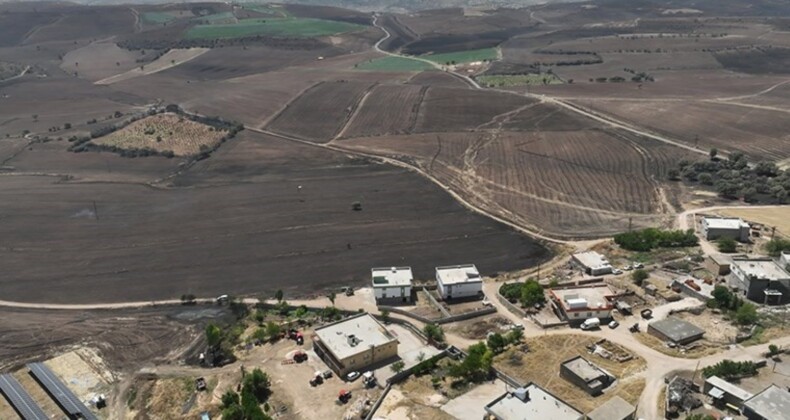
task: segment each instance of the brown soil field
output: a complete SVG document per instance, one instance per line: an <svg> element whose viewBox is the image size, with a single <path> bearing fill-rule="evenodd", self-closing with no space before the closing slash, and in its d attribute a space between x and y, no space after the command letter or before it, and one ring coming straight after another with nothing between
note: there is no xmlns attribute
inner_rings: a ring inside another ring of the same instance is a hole
<svg viewBox="0 0 790 420"><path fill-rule="evenodd" d="M217 145L226 132L204 124L187 119L172 112L150 116L132 123L125 127L106 136L91 140L93 144L118 147L124 149L140 149L149 148L161 152L170 150L177 156L185 156L196 155L201 151L201 147L211 148Z"/></svg>
<svg viewBox="0 0 790 420"><path fill-rule="evenodd" d="M0 324L0 332L8 341L0 350L0 368L4 371L20 367L26 363L51 357L66 349L78 344L99 349L100 353L111 368L118 370L138 368L143 364L167 360L172 355L188 350L197 336L201 335L203 323L227 320L227 314L223 308L212 306L196 306L190 307L174 306L157 308L81 311L35 310L29 309L3 309L0 313L5 321Z"/></svg>
<svg viewBox="0 0 790 420"><path fill-rule="evenodd" d="M761 109L747 108L722 102L666 102L608 101L597 100L593 101L577 101L581 105L599 110L617 117L666 134L704 150L714 147L724 150L738 150L756 159L779 160L787 157L787 143L790 138L787 133L790 132L790 121L783 112Z"/></svg>
<svg viewBox="0 0 790 420"><path fill-rule="evenodd" d="M436 87L428 90L421 105L414 132L421 133L471 130L489 122L497 116L534 102L534 100L523 97L495 92L477 90Z"/></svg>
<svg viewBox="0 0 790 420"><path fill-rule="evenodd" d="M374 88L366 98L344 132L342 137L357 137L409 133L414 129L420 105L428 89L428 86L412 85L382 85Z"/></svg>
<svg viewBox="0 0 790 420"><path fill-rule="evenodd" d="M562 237L585 237L611 234L628 228L629 217L634 225L648 226L662 223L662 216L672 212L666 200L674 200L672 187L662 181L665 173L684 153L678 148L650 140L632 137L619 132L595 129L586 131L535 131L531 133L498 132L493 124L489 129L471 133L444 133L352 139L342 141L344 147L393 156L399 159L413 161L425 171L441 180L467 199L482 207L551 235Z"/></svg>
<svg viewBox="0 0 790 420"><path fill-rule="evenodd" d="M135 17L128 7L119 6L103 7L77 7L62 9L61 14L54 22L41 26L27 36L23 43L28 44L42 43L51 41L93 39L106 37L121 34L131 34L134 30Z"/></svg>
<svg viewBox="0 0 790 420"><path fill-rule="evenodd" d="M598 338L575 334L551 335L524 340L530 349L526 354L515 347L494 358L494 366L522 383L535 382L580 411L589 412L614 395L618 395L635 406L644 387L644 379L638 375L645 367L645 361L637 356L632 360L621 363L588 353L586 346L596 342ZM614 386L608 389L604 395L597 397L592 397L583 390L560 376L559 367L561 363L575 356L581 356L614 375L619 380Z"/></svg>
<svg viewBox="0 0 790 420"><path fill-rule="evenodd" d="M38 27L53 23L60 17L55 13L39 13L28 11L19 11L0 14L0 46L14 46L22 43L30 32Z"/></svg>
<svg viewBox="0 0 790 420"><path fill-rule="evenodd" d="M10 300L62 302L131 301L178 297L185 292L209 297L225 293L258 295L286 287L289 296L319 293L324 288L366 284L370 267L409 263L418 278L431 278L434 266L474 261L485 275L524 268L550 256L547 250L533 241L483 217L471 214L438 188L411 172L269 138L246 131L174 181L177 188L163 190L130 183L65 183L39 177L7 177L2 184L0 211L7 222L0 225L5 276L2 281L3 297ZM363 211L351 211L351 203L361 201Z"/></svg>
<svg viewBox="0 0 790 420"><path fill-rule="evenodd" d="M210 50L206 48L189 48L187 49L171 49L159 57L152 61L138 67L135 67L125 72L118 73L106 78L94 82L100 85L108 85L122 81L160 72L178 66L202 55Z"/></svg>
<svg viewBox="0 0 790 420"><path fill-rule="evenodd" d="M268 128L276 132L292 135L301 138L322 143L331 140L345 124L359 102L369 89L373 87L369 82L350 82L340 81L320 83L314 86L288 105L286 109L272 121Z"/></svg>
<svg viewBox="0 0 790 420"><path fill-rule="evenodd" d="M426 85L436 87L463 88L468 88L468 84L459 78L444 72L436 71L425 71L415 75L407 82L410 84Z"/></svg>
<svg viewBox="0 0 790 420"><path fill-rule="evenodd" d="M77 72L81 78L93 81L99 80L139 67L140 64L135 61L140 57L140 53L120 48L115 43L108 41L106 42L98 42L92 43L84 47L69 51L64 57L60 67L69 73Z"/></svg>

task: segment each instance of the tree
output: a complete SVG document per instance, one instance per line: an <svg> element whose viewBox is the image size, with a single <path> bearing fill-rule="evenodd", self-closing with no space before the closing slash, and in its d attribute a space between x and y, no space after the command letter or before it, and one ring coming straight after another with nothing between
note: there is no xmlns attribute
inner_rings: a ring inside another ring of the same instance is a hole
<svg viewBox="0 0 790 420"><path fill-rule="evenodd" d="M467 355L462 362L450 366L449 375L453 377L468 379L477 382L488 378L490 372L493 359L493 355L492 351L488 349L485 343L480 342L469 347L467 351Z"/></svg>
<svg viewBox="0 0 790 420"><path fill-rule="evenodd" d="M642 269L638 269L632 272L631 277L634 283L638 286L642 286L645 280L649 279L649 274L646 270Z"/></svg>
<svg viewBox="0 0 790 420"><path fill-rule="evenodd" d="M753 324L758 321L758 316L756 306L750 303L744 303L737 309L735 318L737 322L742 325L749 325Z"/></svg>
<svg viewBox="0 0 790 420"><path fill-rule="evenodd" d="M271 382L269 376L259 368L255 368L252 372L244 377L243 387L249 390L256 398L258 402L264 402L270 395Z"/></svg>
<svg viewBox="0 0 790 420"><path fill-rule="evenodd" d="M72 128L72 124L70 123L64 123L63 129L67 130Z"/></svg>
<svg viewBox="0 0 790 420"><path fill-rule="evenodd" d="M717 242L717 246L719 251L723 253L732 253L736 252L737 248L737 244L735 240L731 238L727 237L721 237Z"/></svg>
<svg viewBox="0 0 790 420"><path fill-rule="evenodd" d="M332 306L336 305L335 304L336 294L335 292L332 292L327 296L330 301Z"/></svg>
<svg viewBox="0 0 790 420"><path fill-rule="evenodd" d="M222 416L223 420L245 420L245 416L241 405L237 403L226 408L222 410Z"/></svg>
<svg viewBox="0 0 790 420"><path fill-rule="evenodd" d="M207 324L205 332L206 336L209 347L213 348L217 348L220 344L222 340L222 332L219 327L214 324Z"/></svg>
<svg viewBox="0 0 790 420"><path fill-rule="evenodd" d="M487 339L487 347L495 354L499 354L504 351L505 347L507 346L507 342L504 337L500 334L495 332L490 334Z"/></svg>
<svg viewBox="0 0 790 420"><path fill-rule="evenodd" d="M265 329L266 327L266 334L269 338L272 341L276 341L276 339L278 339L281 332L281 327L277 324L271 321L266 324Z"/></svg>
<svg viewBox="0 0 790 420"><path fill-rule="evenodd" d="M263 321L265 320L265 312L260 309L257 309L254 314L253 317L255 321L256 321L258 325L263 325Z"/></svg>
<svg viewBox="0 0 790 420"><path fill-rule="evenodd" d="M277 290L275 294L275 298L278 302L282 302L283 298L284 298L284 294L282 290Z"/></svg>
<svg viewBox="0 0 790 420"><path fill-rule="evenodd" d="M266 329L261 327L262 328L258 328L252 333L252 338L262 342L266 341L266 339L268 335Z"/></svg>
<svg viewBox="0 0 790 420"><path fill-rule="evenodd" d="M355 202L353 202L351 207L353 211L360 211L362 210L362 206L361 202L357 201Z"/></svg>
<svg viewBox="0 0 790 420"><path fill-rule="evenodd" d="M541 304L546 302L546 300L543 288L538 281L533 279L528 279L522 287L521 298L521 302L524 307L531 306L537 304Z"/></svg>
<svg viewBox="0 0 790 420"><path fill-rule="evenodd" d="M715 159L717 157L718 153L718 152L717 148L711 148L709 152L709 155L711 159Z"/></svg>
<svg viewBox="0 0 790 420"><path fill-rule="evenodd" d="M436 324L425 324L423 331L428 339L436 343L440 343L444 342L445 336L444 338L444 333L443 329L440 325Z"/></svg>
<svg viewBox="0 0 790 420"><path fill-rule="evenodd" d="M381 311L381 315L382 321L386 324L390 322L390 311L385 309Z"/></svg>
<svg viewBox="0 0 790 420"><path fill-rule="evenodd" d="M393 372L398 373L402 372L405 367L405 363L401 360L397 360L399 361L394 362L390 367Z"/></svg>
<svg viewBox="0 0 790 420"><path fill-rule="evenodd" d="M523 330L519 328L517 328L512 330L508 333L506 338L509 343L513 344L517 344L521 342L524 336Z"/></svg>
<svg viewBox="0 0 790 420"><path fill-rule="evenodd" d="M667 175L669 180L674 181L678 181L680 178L680 172L677 168L672 168L668 170Z"/></svg>
<svg viewBox="0 0 790 420"><path fill-rule="evenodd" d="M239 396L235 391L229 390L222 395L221 399L223 409L234 405L238 405L240 402Z"/></svg>
<svg viewBox="0 0 790 420"><path fill-rule="evenodd" d="M773 356L779 354L780 350L778 346L774 344L770 344L768 348L769 350L769 355Z"/></svg>

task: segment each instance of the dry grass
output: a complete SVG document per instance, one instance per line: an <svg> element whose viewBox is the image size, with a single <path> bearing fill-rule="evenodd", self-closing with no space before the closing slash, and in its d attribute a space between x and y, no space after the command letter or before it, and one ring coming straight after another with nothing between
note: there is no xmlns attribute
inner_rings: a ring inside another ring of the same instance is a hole
<svg viewBox="0 0 790 420"><path fill-rule="evenodd" d="M697 346L690 350L683 351L679 348L668 348L665 342L654 336L645 332L641 332L634 334L635 338L643 344L652 348L664 354L674 357L693 359L700 358L717 353L723 349L722 346L702 340L692 343Z"/></svg>
<svg viewBox="0 0 790 420"><path fill-rule="evenodd" d="M183 416L182 408L189 399L192 393L192 389L194 385L191 379L187 378L179 378L175 379L160 379L155 384L149 404L145 409L147 414L155 418L178 418Z"/></svg>
<svg viewBox="0 0 790 420"><path fill-rule="evenodd" d="M729 209L716 211L722 215L742 218L747 221L759 223L771 227L776 227L778 232L785 236L790 236L790 207L782 207L780 208L763 208L741 209Z"/></svg>
<svg viewBox="0 0 790 420"><path fill-rule="evenodd" d="M199 153L201 146L214 147L226 133L207 125L192 121L173 113L165 113L152 116L136 121L121 129L104 137L92 140L92 144L114 146L124 149L138 149L149 148L160 152L169 150L178 156L187 156Z"/></svg>
<svg viewBox="0 0 790 420"><path fill-rule="evenodd" d="M633 404L637 400L645 384L645 380L636 376L639 372L643 371L646 365L643 359L638 357L623 363L588 354L586 346L596 342L597 338L573 334L555 335L532 338L525 341L530 349L530 353L523 353L517 349L511 349L495 358L495 366L520 382L534 382L550 391L582 412L587 412L598 406L612 395L619 395ZM607 390L604 397L592 397L580 388L559 376L559 365L566 360L579 355L611 373L618 381L615 386Z"/></svg>

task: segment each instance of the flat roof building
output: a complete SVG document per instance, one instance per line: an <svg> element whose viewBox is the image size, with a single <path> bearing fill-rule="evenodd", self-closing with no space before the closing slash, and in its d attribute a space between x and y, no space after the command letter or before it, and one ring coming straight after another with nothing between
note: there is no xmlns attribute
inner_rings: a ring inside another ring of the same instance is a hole
<svg viewBox="0 0 790 420"><path fill-rule="evenodd" d="M399 302L411 302L413 276L411 267L390 267L388 268L375 268L371 269L372 286L375 298L377 302L386 302L390 301Z"/></svg>
<svg viewBox="0 0 790 420"><path fill-rule="evenodd" d="M595 276L613 273L613 269L610 263L603 255L593 251L586 252L578 253L572 255L572 263L582 268L587 274Z"/></svg>
<svg viewBox="0 0 790 420"><path fill-rule="evenodd" d="M436 272L437 288L442 299L451 299L476 297L482 294L482 278L478 270L474 264L468 264L466 265L460 265L437 267Z"/></svg>
<svg viewBox="0 0 790 420"><path fill-rule="evenodd" d="M359 371L374 364L397 357L398 340L370 314L363 313L316 329L313 338L313 347L317 354L340 376L352 371Z"/></svg>
<svg viewBox="0 0 790 420"><path fill-rule="evenodd" d="M583 420L583 414L544 389L533 383L529 383L525 386L504 394L485 406L485 412L499 420Z"/></svg>
<svg viewBox="0 0 790 420"><path fill-rule="evenodd" d="M749 224L738 218L710 217L704 217L701 224L703 234L707 240L713 240L723 238L730 238L742 242L749 242L750 228Z"/></svg>
<svg viewBox="0 0 790 420"><path fill-rule="evenodd" d="M587 420L634 420L636 408L619 396L615 396L602 405L587 414Z"/></svg>
<svg viewBox="0 0 790 420"><path fill-rule="evenodd" d="M735 286L747 298L753 301L766 304L781 304L790 301L790 274L782 267L770 258L734 258L731 265L731 269Z"/></svg>
<svg viewBox="0 0 790 420"><path fill-rule="evenodd" d="M648 324L648 332L661 339L670 342L681 345L689 343L702 338L704 334L704 330L688 322L674 317L669 317L662 320L652 322Z"/></svg>
<svg viewBox="0 0 790 420"><path fill-rule="evenodd" d="M583 389L589 394L594 396L601 394L603 390L613 383L615 377L582 357L577 356L562 363L560 367L560 376Z"/></svg>
<svg viewBox="0 0 790 420"><path fill-rule="evenodd" d="M550 289L549 294L554 309L558 316L571 322L582 322L586 319L595 317L607 319L611 317L611 313L614 308L615 293L605 284L597 284L595 285L566 287L564 288Z"/></svg>
<svg viewBox="0 0 790 420"><path fill-rule="evenodd" d="M745 401L753 397L753 394L745 390L716 376L708 377L703 386L703 393L711 397L722 406L728 404L740 408Z"/></svg>
<svg viewBox="0 0 790 420"><path fill-rule="evenodd" d="M743 408L743 414L750 420L786 420L790 411L790 392L775 385L772 385L745 402Z"/></svg>

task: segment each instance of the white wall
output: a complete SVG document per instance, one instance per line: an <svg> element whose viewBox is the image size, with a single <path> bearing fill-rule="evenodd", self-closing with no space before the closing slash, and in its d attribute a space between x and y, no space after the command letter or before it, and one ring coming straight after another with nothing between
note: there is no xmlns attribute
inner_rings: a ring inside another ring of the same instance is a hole
<svg viewBox="0 0 790 420"><path fill-rule="evenodd" d="M381 299L385 297L388 298L399 298L404 297L408 299L411 295L411 286L398 286L394 287L374 287L374 293L375 299Z"/></svg>
<svg viewBox="0 0 790 420"><path fill-rule="evenodd" d="M440 282L438 282L438 289L442 298L447 299L449 295L453 298L473 297L482 292L482 282L474 282L460 283L448 285L444 285Z"/></svg>

